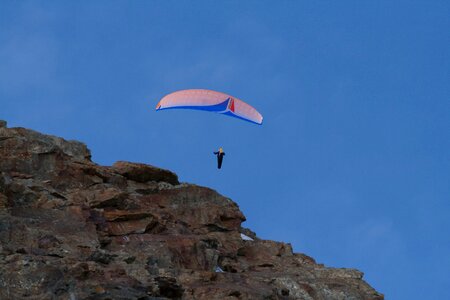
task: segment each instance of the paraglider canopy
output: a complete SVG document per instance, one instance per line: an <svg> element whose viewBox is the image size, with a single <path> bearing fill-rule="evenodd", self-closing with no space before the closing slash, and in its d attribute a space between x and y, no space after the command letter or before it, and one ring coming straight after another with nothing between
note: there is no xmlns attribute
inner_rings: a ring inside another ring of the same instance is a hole
<svg viewBox="0 0 450 300"><path fill-rule="evenodd" d="M227 94L215 91L203 89L189 89L175 92L167 95L160 100L156 107L156 111L168 109L190 109L214 112L230 116L256 124L261 125L263 120L262 115L254 108L240 99L231 96Z"/></svg>

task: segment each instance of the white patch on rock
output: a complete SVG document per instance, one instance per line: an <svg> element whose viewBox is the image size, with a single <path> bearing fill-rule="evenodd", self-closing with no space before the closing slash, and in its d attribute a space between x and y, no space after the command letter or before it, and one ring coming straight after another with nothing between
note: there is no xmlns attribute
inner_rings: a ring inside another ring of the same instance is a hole
<svg viewBox="0 0 450 300"><path fill-rule="evenodd" d="M250 237L242 233L240 234L242 239L242 240L253 241L255 240Z"/></svg>

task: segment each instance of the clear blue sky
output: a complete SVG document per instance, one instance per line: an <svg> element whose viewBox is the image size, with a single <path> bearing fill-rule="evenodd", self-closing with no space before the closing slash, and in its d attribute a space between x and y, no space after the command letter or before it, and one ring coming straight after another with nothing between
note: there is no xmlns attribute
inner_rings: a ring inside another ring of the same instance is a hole
<svg viewBox="0 0 450 300"><path fill-rule="evenodd" d="M6 1L0 1L0 118L8 121L10 126L21 126L88 143L96 163L109 165L118 160L143 162L175 171L183 181L211 187L236 201L248 219L245 224L263 238L291 242L296 252L302 252L329 266L357 268L365 272L365 279L389 299L450 299L450 61L450 1L442 1L89 1ZM153 111L156 104L164 94L187 88L207 88L229 93L250 103L264 115L264 125L258 126L220 115L192 111ZM212 153L221 145L226 153L223 170L217 171Z"/></svg>

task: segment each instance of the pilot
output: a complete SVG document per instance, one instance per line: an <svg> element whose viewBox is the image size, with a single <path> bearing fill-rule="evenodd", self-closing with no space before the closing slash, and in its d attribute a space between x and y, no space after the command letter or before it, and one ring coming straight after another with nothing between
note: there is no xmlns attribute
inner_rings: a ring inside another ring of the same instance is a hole
<svg viewBox="0 0 450 300"><path fill-rule="evenodd" d="M217 165L218 169L221 169L223 158L223 157L225 154L225 153L222 148L221 146L218 151L213 153L217 156Z"/></svg>

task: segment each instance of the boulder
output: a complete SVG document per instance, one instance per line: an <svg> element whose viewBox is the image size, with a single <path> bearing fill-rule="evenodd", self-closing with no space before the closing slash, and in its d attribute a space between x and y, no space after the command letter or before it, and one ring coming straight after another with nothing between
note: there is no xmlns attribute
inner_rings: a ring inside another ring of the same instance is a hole
<svg viewBox="0 0 450 300"><path fill-rule="evenodd" d="M135 163L122 161L117 161L112 167L115 171L128 179L136 182L145 183L151 181L162 182L166 182L175 185L179 185L178 177L176 174L170 171L159 168L149 165L139 163Z"/></svg>

